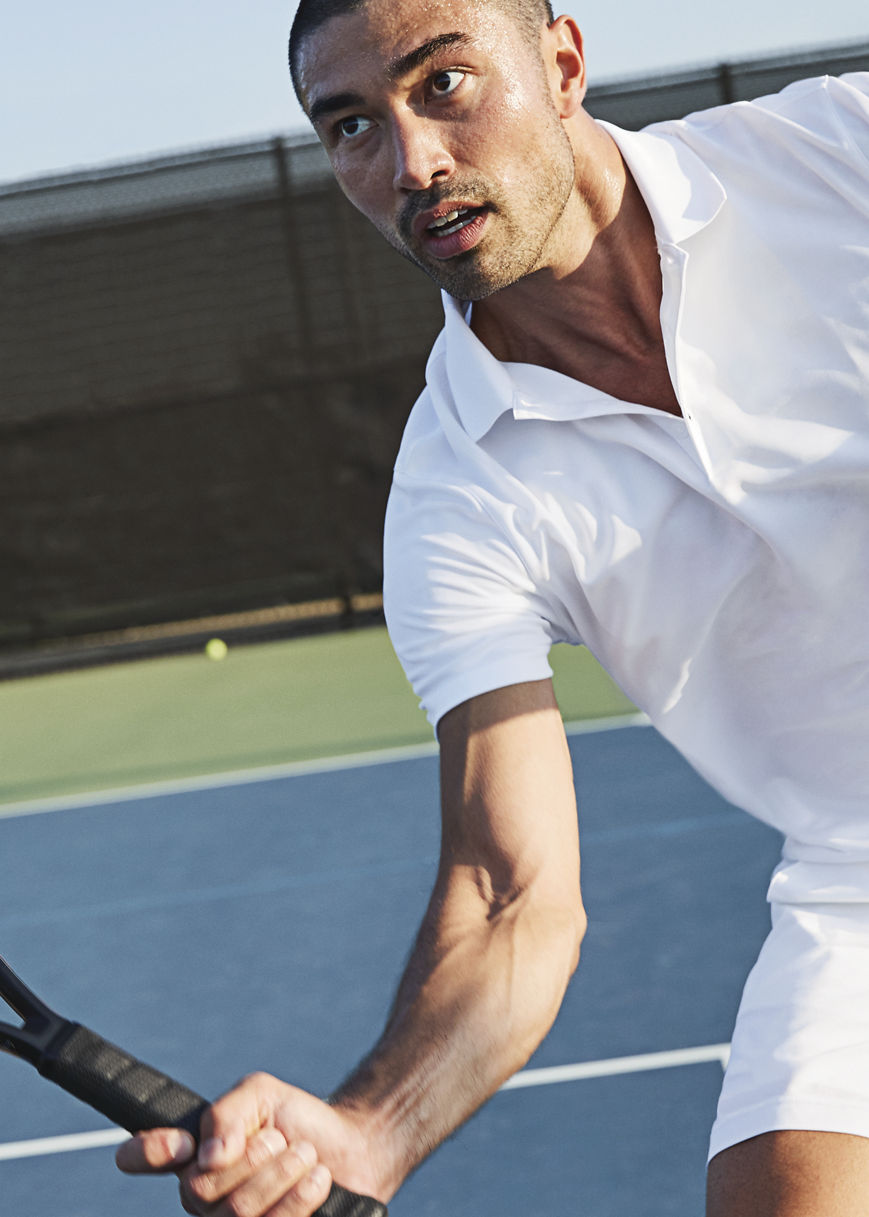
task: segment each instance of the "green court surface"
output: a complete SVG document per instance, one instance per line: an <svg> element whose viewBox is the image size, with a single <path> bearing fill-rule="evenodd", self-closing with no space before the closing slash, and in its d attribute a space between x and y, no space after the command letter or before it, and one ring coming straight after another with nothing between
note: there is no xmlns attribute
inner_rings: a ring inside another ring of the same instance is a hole
<svg viewBox="0 0 869 1217"><path fill-rule="evenodd" d="M368 628L334 634L231 648L225 658L213 661L202 652L24 678L0 683L0 804L225 772L430 741L433 734L397 662L383 628ZM628 714L634 709L584 649L557 645L551 655L561 712L568 721Z"/></svg>

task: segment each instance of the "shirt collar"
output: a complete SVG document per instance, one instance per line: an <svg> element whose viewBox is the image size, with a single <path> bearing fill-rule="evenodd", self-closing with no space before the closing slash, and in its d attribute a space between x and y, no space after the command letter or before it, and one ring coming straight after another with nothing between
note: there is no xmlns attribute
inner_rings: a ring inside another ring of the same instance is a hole
<svg viewBox="0 0 869 1217"><path fill-rule="evenodd" d="M463 429L475 442L488 432L502 412L515 407L524 416L524 401L516 400L517 390L525 399L529 386L521 383L540 375L548 381L547 399L558 386L557 403L553 399L550 417L578 417L587 414L591 405L611 402L612 409L625 407L597 391L549 369L534 369L519 365L505 365L494 358L469 327L470 306L442 292L446 326L433 354L440 348L445 354L447 379ZM724 188L714 174L683 141L649 128L641 132L628 132L603 121L602 125L616 142L640 190L652 216L659 247L686 242L715 218L727 197ZM542 418L539 406L533 411Z"/></svg>
<svg viewBox="0 0 869 1217"><path fill-rule="evenodd" d="M690 147L670 128L666 135L654 126L638 132L626 131L606 122L598 122L615 141L637 184L652 217L659 245L679 245L694 236L715 218L726 200L726 190L712 171Z"/></svg>
<svg viewBox="0 0 869 1217"><path fill-rule="evenodd" d="M488 432L498 417L512 406L514 389L507 367L493 356L470 328L470 306L442 292L445 317L445 326L441 338L444 345L447 377L451 394L463 428L475 442Z"/></svg>

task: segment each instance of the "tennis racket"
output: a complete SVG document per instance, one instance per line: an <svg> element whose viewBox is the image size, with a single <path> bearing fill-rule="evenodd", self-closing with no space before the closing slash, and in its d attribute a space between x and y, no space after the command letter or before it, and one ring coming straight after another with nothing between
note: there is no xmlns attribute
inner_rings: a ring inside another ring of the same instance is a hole
<svg viewBox="0 0 869 1217"><path fill-rule="evenodd" d="M79 1024L65 1019L42 1002L0 957L0 995L23 1021L19 1026L0 1021L0 1049L33 1064L39 1073L131 1133L159 1127L184 1128L198 1140L200 1118L210 1104L202 1097ZM318 1217L386 1217L387 1208L373 1198L360 1196L333 1183L329 1196L317 1213Z"/></svg>

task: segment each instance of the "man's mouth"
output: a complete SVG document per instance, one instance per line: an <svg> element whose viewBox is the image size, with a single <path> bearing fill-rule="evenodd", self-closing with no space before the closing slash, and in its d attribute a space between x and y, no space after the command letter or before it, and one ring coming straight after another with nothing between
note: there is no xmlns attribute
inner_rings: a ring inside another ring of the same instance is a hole
<svg viewBox="0 0 869 1217"><path fill-rule="evenodd" d="M486 203L482 205L442 203L435 208L418 216L414 225L416 239L420 241L428 256L441 260L450 258L469 251L479 242L486 227L491 209Z"/></svg>

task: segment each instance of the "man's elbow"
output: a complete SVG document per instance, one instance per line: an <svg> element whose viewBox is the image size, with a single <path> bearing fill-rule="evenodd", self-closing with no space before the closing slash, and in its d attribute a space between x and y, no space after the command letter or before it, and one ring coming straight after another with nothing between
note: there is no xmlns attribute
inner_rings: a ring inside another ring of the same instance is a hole
<svg viewBox="0 0 869 1217"><path fill-rule="evenodd" d="M564 912L564 948L567 964L569 980L576 970L580 959L582 945L588 928L588 918L584 907L581 902L571 904Z"/></svg>
<svg viewBox="0 0 869 1217"><path fill-rule="evenodd" d="M571 921L572 935L572 944L570 968L571 977L579 965L581 949L588 927L588 919L586 911L580 900L578 907L574 907Z"/></svg>
<svg viewBox="0 0 869 1217"><path fill-rule="evenodd" d="M530 903L519 923L524 927L524 948L519 951L525 962L523 969L515 974L514 981L521 978L520 991L515 990L510 1005L514 1012L522 1012L512 1027L512 1036L524 1064L548 1032L558 1013L571 978L577 967L588 920L581 904L550 900Z"/></svg>
<svg viewBox="0 0 869 1217"><path fill-rule="evenodd" d="M564 989L578 967L582 945L587 929L588 921L585 909L580 899L572 897L554 901L551 897L538 903L533 920L535 926L536 952L538 959L547 961L554 975L558 975Z"/></svg>

